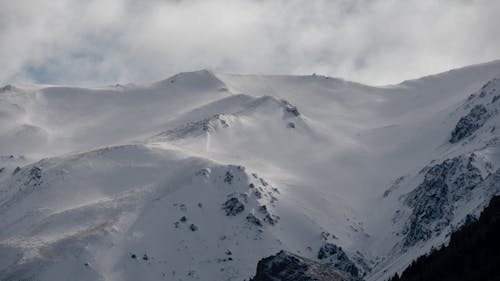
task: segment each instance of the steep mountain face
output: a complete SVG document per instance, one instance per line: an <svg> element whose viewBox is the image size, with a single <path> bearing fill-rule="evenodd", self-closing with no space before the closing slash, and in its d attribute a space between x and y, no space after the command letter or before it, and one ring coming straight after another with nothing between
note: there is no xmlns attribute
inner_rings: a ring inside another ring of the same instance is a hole
<svg viewBox="0 0 500 281"><path fill-rule="evenodd" d="M487 122L491 118L498 114L499 106L497 102L500 97L500 92L496 90L500 85L499 79L493 79L485 84L477 94L472 94L468 99L464 107L466 109L471 108L469 112L459 120L451 134L450 142L455 143L461 141L461 140L471 136ZM491 130L496 130L495 126L491 126Z"/></svg>
<svg viewBox="0 0 500 281"><path fill-rule="evenodd" d="M258 263L256 275L249 281L262 281L285 280L310 281L339 281L350 280L340 272L331 267L284 251L280 251L278 254L263 259Z"/></svg>
<svg viewBox="0 0 500 281"><path fill-rule="evenodd" d="M500 244L498 238L500 234L500 196L495 196L491 201L487 208L482 212L478 220L469 222L451 235L449 245L433 250L430 254L420 257L402 272L401 277L396 275L390 279L390 281L409 280L438 280L442 281L449 280L497 280L500 275Z"/></svg>
<svg viewBox="0 0 500 281"><path fill-rule="evenodd" d="M0 202L1 223L4 227L0 230L1 244L0 251L9 255L2 257L0 265L0 276L5 280L61 278L65 280L114 279L154 279L162 277L169 279L187 275L200 278L200 274L210 279L220 275L219 270L227 270L226 279L230 277L236 264L254 264L258 257L251 250L276 247L269 229L279 226L279 219L273 212L279 190L255 174L248 173L243 166L222 165L198 158L186 156L173 151L153 149L138 145L127 145L93 151L67 157L44 160L22 168L11 177ZM110 262L119 267L116 271L105 275Z"/></svg>
<svg viewBox="0 0 500 281"><path fill-rule="evenodd" d="M455 209L461 209L460 204L471 200L475 189L478 185L484 182L480 169L474 165L476 158L475 153L468 156L461 156L446 160L439 164L426 168L423 182L417 186L417 188L410 192L405 199L405 204L412 209L412 213L406 222L402 234L405 235L404 246L412 246L421 241L429 240L433 235L437 236L449 225L453 218ZM494 192L500 191L500 183L497 185L492 186ZM480 192L489 192L488 187L480 188ZM490 163L486 163L482 168L487 169Z"/></svg>
<svg viewBox="0 0 500 281"><path fill-rule="evenodd" d="M206 71L182 73L150 85L118 85L99 88L82 88L55 86L5 86L0 92L0 253L0 280L247 280L254 276L258 260L284 250L277 260L292 261L299 266L290 270L296 273L336 272L346 279L385 280L403 269L414 259L448 240L452 231L480 212L492 196L499 193L500 163L498 100L500 65L499 61L465 68L385 87L373 87L323 76L264 76L219 74Z"/></svg>

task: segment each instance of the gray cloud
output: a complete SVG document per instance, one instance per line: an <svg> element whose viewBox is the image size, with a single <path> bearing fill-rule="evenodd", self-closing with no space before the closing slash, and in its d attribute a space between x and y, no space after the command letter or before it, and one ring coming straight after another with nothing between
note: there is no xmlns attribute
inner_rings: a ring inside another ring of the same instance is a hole
<svg viewBox="0 0 500 281"><path fill-rule="evenodd" d="M31 1L27 0L0 0L0 84L24 82L93 84L149 81L161 79L177 72L207 68L222 72L279 74L309 74L314 72L372 84L392 83L461 66L500 58L500 1L494 0L463 1L443 0L439 1L421 0L317 0L313 1L283 0L179 0L175 1L103 0L82 1L74 0Z"/></svg>

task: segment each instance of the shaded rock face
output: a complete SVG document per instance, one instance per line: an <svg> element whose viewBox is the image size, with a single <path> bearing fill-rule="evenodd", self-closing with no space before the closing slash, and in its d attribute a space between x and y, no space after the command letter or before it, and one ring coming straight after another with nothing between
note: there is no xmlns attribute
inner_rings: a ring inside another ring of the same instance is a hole
<svg viewBox="0 0 500 281"><path fill-rule="evenodd" d="M240 202L238 198L234 197L230 198L227 201L223 203L222 207L225 212L227 216L235 216L244 211L245 207L243 203Z"/></svg>
<svg viewBox="0 0 500 281"><path fill-rule="evenodd" d="M31 186L35 187L41 185L42 181L42 172L41 168L37 166L33 166L31 169L27 170L24 171L21 176L25 186ZM13 174L15 174L19 173L22 169L18 167L14 170Z"/></svg>
<svg viewBox="0 0 500 281"><path fill-rule="evenodd" d="M349 280L333 267L328 265L319 263L309 259L284 251L280 251L278 254L263 259L258 262L256 275L250 281L275 281L279 280L284 281L341 281Z"/></svg>
<svg viewBox="0 0 500 281"><path fill-rule="evenodd" d="M292 117L296 117L300 116L300 113L295 105L293 105L287 101L286 100L282 100L282 101L284 108L285 114L290 116Z"/></svg>
<svg viewBox="0 0 500 281"><path fill-rule="evenodd" d="M463 117L459 120L451 134L450 143L455 143L461 140L470 136L486 122L491 115L488 111L484 105L480 104L473 107L468 114Z"/></svg>
<svg viewBox="0 0 500 281"><path fill-rule="evenodd" d="M196 121L190 122L179 127L165 131L153 137L153 140L162 141L170 141L188 138L191 137L198 137L206 134L212 132L222 129L229 128L230 125L229 122L230 117L223 115L218 114L211 117Z"/></svg>
<svg viewBox="0 0 500 281"><path fill-rule="evenodd" d="M352 277L357 278L359 274L358 268L356 266L348 257L341 247L331 243L324 243L318 251L317 258L326 264L331 265L338 269L351 275Z"/></svg>
<svg viewBox="0 0 500 281"><path fill-rule="evenodd" d="M258 218L253 214L248 214L246 218L247 222L248 222L254 225L261 227L262 225L262 223L260 219Z"/></svg>
<svg viewBox="0 0 500 281"><path fill-rule="evenodd" d="M493 117L498 114L499 110L500 110L498 100L500 96L498 89L500 89L500 79L494 79L487 82L477 93L471 94L462 108L471 110L464 116L460 118L452 132L449 141L451 143L456 143L473 135L479 129L484 126ZM492 127L492 133L496 127Z"/></svg>
<svg viewBox="0 0 500 281"><path fill-rule="evenodd" d="M500 195L492 198L488 207L484 209L479 218L466 224L451 235L449 244L420 257L411 263L411 265L404 270L400 276L396 275L388 280L393 281L409 281L426 280L453 281L457 280L466 281L489 280L499 280L500 272L500 227Z"/></svg>
<svg viewBox="0 0 500 281"><path fill-rule="evenodd" d="M473 153L469 155L464 155L450 159L423 170L425 173L423 182L416 187L413 191L407 194L404 203L411 208L411 212L402 232L404 236L404 246L412 246L421 241L425 241L429 239L434 235L438 235L449 226L454 217L454 210L461 205L472 200L473 194L477 194L481 196L491 197L499 188L500 183L495 183L495 178L498 173L491 173L483 179L479 167L480 163L477 159L476 155ZM486 166L490 163L482 163Z"/></svg>

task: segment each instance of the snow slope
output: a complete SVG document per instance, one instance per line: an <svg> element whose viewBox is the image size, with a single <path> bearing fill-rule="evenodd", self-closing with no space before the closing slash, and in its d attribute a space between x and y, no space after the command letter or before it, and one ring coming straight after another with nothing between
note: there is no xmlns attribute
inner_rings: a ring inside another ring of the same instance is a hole
<svg viewBox="0 0 500 281"><path fill-rule="evenodd" d="M95 88L37 85L28 87L6 86L0 90L0 253L0 279L79 280L245 280L254 275L257 261L282 249L343 269L355 263L359 276L369 280L382 280L402 269L417 256L446 241L451 230L460 225L469 214L476 215L494 194L499 193L500 157L498 134L500 100L500 60L383 87L374 87L323 76L270 76L221 74L203 70L180 74L150 85L118 85ZM320 258L326 248L333 249L328 258Z"/></svg>

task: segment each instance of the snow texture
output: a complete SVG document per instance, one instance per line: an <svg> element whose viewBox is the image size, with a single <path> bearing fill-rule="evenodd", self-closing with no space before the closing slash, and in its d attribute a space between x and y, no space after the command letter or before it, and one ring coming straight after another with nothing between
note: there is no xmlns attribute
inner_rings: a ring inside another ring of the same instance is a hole
<svg viewBox="0 0 500 281"><path fill-rule="evenodd" d="M96 87L92 88L45 85L20 86L6 85L0 91L0 280L126 280L249 280L254 274L259 260L284 250L288 256L349 278L362 278L369 281L384 280L403 269L415 258L448 241L450 232L477 215L493 195L500 193L500 137L499 133L500 61L494 61L388 86L375 87L324 76L273 76L220 74L204 70L182 73L152 84Z"/></svg>

